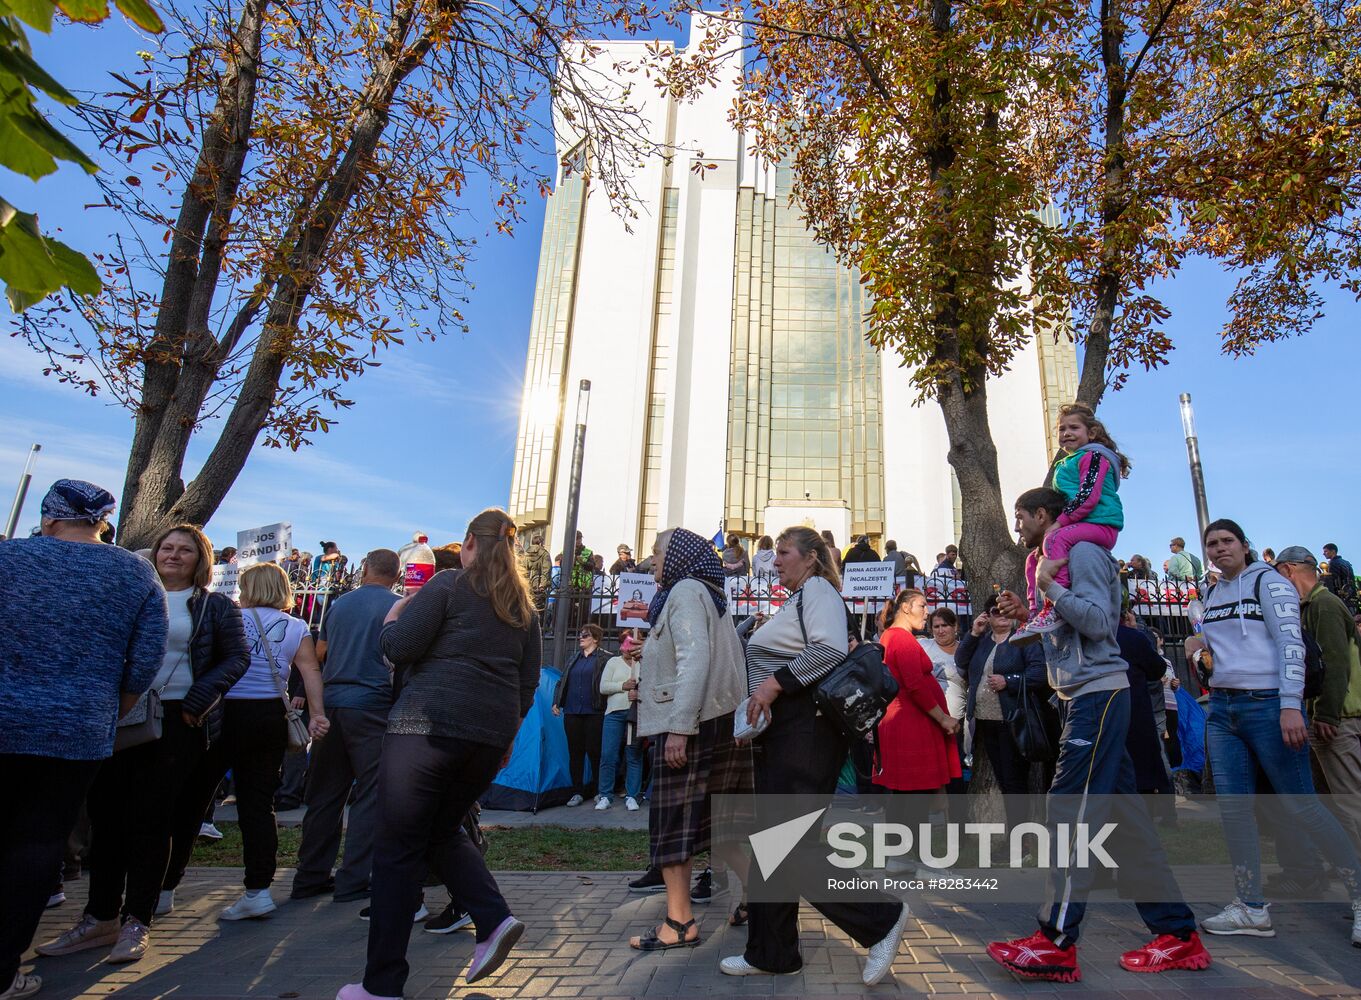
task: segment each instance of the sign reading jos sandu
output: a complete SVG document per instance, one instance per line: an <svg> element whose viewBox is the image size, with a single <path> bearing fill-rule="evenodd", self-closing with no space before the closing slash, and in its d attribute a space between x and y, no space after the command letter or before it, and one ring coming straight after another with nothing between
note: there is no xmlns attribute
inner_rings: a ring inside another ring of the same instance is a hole
<svg viewBox="0 0 1361 1000"><path fill-rule="evenodd" d="M291 523L282 522L238 532L236 563L241 567L257 563L281 561L286 555L291 545Z"/></svg>

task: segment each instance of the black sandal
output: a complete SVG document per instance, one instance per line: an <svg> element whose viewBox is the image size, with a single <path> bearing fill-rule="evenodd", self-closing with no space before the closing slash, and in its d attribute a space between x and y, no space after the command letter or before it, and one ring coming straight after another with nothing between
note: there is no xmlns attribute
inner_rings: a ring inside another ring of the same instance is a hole
<svg viewBox="0 0 1361 1000"><path fill-rule="evenodd" d="M730 926L744 926L748 923L749 915L748 907L745 902L741 902L735 908L728 921Z"/></svg>
<svg viewBox="0 0 1361 1000"><path fill-rule="evenodd" d="M667 916L664 920L665 924L678 934L678 941L673 943L662 942L655 930L640 938L636 945L630 940L630 947L645 952L659 951L698 946L701 940L698 935L693 939L687 939L688 930L696 925L696 921L692 919L683 924Z"/></svg>

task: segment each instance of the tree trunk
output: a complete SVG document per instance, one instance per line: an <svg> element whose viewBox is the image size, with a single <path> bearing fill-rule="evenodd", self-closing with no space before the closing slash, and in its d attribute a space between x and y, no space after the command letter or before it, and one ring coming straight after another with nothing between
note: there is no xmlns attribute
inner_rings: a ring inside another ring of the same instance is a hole
<svg viewBox="0 0 1361 1000"><path fill-rule="evenodd" d="M1104 396L1115 311L1124 277L1122 251L1113 229L1126 209L1125 136L1125 110L1128 86L1123 48L1125 31L1116 0L1103 0L1101 7L1101 54L1107 94L1103 131L1105 162L1102 184L1102 251L1095 289L1095 302L1090 326L1085 339L1083 364L1077 399L1095 410Z"/></svg>
<svg viewBox="0 0 1361 1000"><path fill-rule="evenodd" d="M1005 513L1016 498L1002 496L997 454L988 419L986 384L980 371L974 388L966 390L957 376L939 392L938 399L945 421L949 446L948 458L959 482L962 507L962 535L959 541L961 557L965 565L973 607L976 614L994 591L994 584L1023 593L1025 550L1014 541L1010 521Z"/></svg>
<svg viewBox="0 0 1361 1000"><path fill-rule="evenodd" d="M320 174L321 199L303 198L285 232L298 234L276 284L272 285L263 326L241 387L207 461L186 488L181 477L185 453L200 410L214 382L223 354L219 348L232 346L242 326L251 323L264 302L254 297L231 326L222 346L210 338L204 352L193 351L177 374L186 391L176 427L161 436L139 475L141 485L124 511L123 545L142 547L167 526L183 522L202 524L210 520L239 475L275 403L286 360L286 345L292 341L336 230L368 170L389 121L393 99L400 84L424 59L436 39L429 31L410 46L405 43L418 10L414 0L407 0L394 16L382 58L371 70L341 156ZM217 284L216 268L202 277L213 286L186 303L186 316L207 317ZM217 252L211 238L206 247L215 265ZM135 475L130 463L129 480Z"/></svg>
<svg viewBox="0 0 1361 1000"><path fill-rule="evenodd" d="M222 236L229 223L252 130L263 21L267 0L252 0L245 5L228 51L228 64L213 111L204 130L200 155L176 219L148 363L144 366L142 391L124 485L118 536L125 548L148 546L162 529L180 521L170 510L184 492L183 462L202 407L218 374L220 355L207 320L219 278Z"/></svg>

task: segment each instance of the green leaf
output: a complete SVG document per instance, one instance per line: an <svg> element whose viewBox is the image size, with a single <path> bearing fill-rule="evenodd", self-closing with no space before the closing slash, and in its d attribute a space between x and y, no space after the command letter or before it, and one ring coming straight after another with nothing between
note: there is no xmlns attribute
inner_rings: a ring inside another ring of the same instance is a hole
<svg viewBox="0 0 1361 1000"><path fill-rule="evenodd" d="M11 210L12 206L5 205L6 209L12 212L9 223L0 229L0 280L5 282L11 307L19 311L63 287L68 287L78 295L96 295L102 286L96 271L87 259L61 242L44 238L38 228L36 215Z"/></svg>
<svg viewBox="0 0 1361 1000"><path fill-rule="evenodd" d="M17 120L14 116L0 115L0 165L35 180L55 172L57 168L56 160L16 128Z"/></svg>
<svg viewBox="0 0 1361 1000"><path fill-rule="evenodd" d="M26 53L12 47L0 47L0 68L7 71L26 83L43 91L60 102L69 105L79 104L78 99L67 91Z"/></svg>
<svg viewBox="0 0 1361 1000"><path fill-rule="evenodd" d="M56 8L53 0L4 0L4 4L17 17L34 28L45 33L50 33L52 19Z"/></svg>
<svg viewBox="0 0 1361 1000"><path fill-rule="evenodd" d="M35 115L31 117L11 118L11 122L32 142L56 158L77 164L90 174L98 172L98 166L85 155L81 150L43 118Z"/></svg>
<svg viewBox="0 0 1361 1000"><path fill-rule="evenodd" d="M164 23L154 8L145 0L115 0L115 4L120 11L137 25L147 31L161 34L165 29Z"/></svg>

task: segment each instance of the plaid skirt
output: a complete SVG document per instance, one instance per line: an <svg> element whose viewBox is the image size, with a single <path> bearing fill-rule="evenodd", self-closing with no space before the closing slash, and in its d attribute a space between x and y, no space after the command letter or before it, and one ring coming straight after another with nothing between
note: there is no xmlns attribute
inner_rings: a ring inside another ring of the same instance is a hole
<svg viewBox="0 0 1361 1000"><path fill-rule="evenodd" d="M649 829L650 859L652 865L661 866L684 862L711 847L712 795L743 795L749 797L754 793L754 770L750 744L739 748L733 737L733 713L701 723L698 734L689 740L686 765L678 769L670 768L665 761L664 750L667 733L653 737L653 783Z"/></svg>

